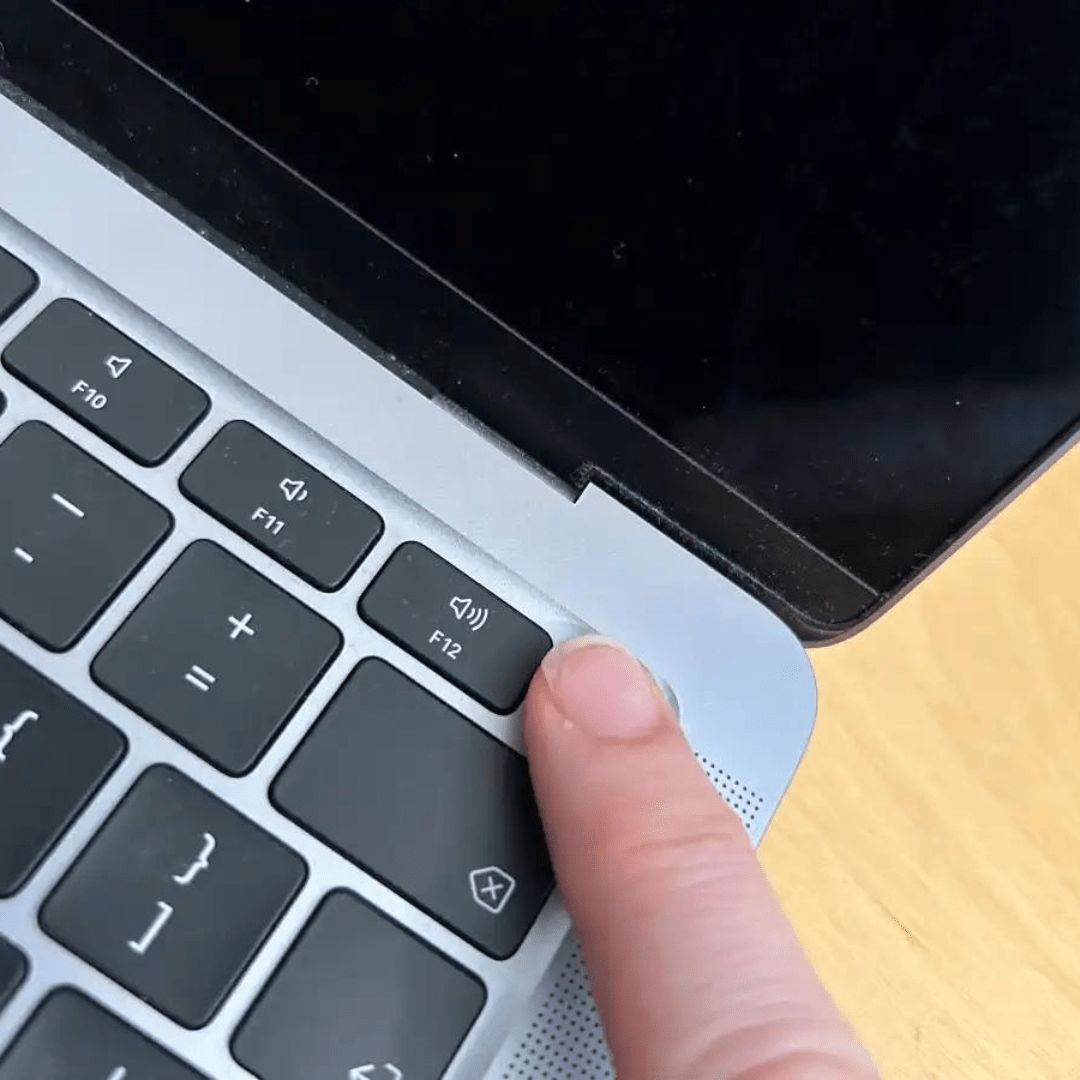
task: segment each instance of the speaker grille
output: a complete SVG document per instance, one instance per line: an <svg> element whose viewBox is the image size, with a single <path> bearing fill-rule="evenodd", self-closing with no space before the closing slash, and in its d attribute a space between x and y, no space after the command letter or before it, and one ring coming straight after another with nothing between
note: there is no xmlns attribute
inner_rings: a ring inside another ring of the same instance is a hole
<svg viewBox="0 0 1080 1080"><path fill-rule="evenodd" d="M574 940L555 974L531 1024L515 1046L502 1060L502 1072L493 1073L502 1080L614 1080L614 1074L600 1020L592 996L579 944ZM750 831L763 805L763 798L717 765L699 754L698 759L716 789L732 807Z"/></svg>
<svg viewBox="0 0 1080 1080"><path fill-rule="evenodd" d="M579 943L575 941L528 1030L511 1056L502 1074L503 1080L558 1080L576 1078L583 1080L608 1080L614 1076L600 1020L593 1001Z"/></svg>
<svg viewBox="0 0 1080 1080"><path fill-rule="evenodd" d="M701 754L695 755L714 786L741 819L748 831L753 831L752 827L764 804L764 799L740 781Z"/></svg>

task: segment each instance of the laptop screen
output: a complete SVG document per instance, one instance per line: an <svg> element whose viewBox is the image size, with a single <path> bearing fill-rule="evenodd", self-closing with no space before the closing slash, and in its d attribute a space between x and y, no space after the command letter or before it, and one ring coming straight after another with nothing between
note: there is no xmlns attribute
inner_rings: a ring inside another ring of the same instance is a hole
<svg viewBox="0 0 1080 1080"><path fill-rule="evenodd" d="M884 592L917 567L1076 421L1080 402L1080 16L1071 3L886 5L849 0L808 3L655 3L440 5L417 0L362 4L73 0L67 6L469 297L721 483L733 489L872 591Z"/></svg>

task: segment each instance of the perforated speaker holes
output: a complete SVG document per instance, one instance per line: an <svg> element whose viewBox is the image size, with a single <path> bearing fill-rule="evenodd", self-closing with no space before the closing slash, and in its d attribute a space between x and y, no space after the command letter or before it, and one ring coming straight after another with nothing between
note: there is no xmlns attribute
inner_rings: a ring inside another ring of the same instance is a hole
<svg viewBox="0 0 1080 1080"><path fill-rule="evenodd" d="M499 1080L614 1080L614 1074L579 945L575 942L561 968L554 977L532 1023L506 1062ZM698 759L716 789L739 815L748 830L763 806L763 798L716 764L698 754Z"/></svg>
<svg viewBox="0 0 1080 1080"><path fill-rule="evenodd" d="M716 789L741 818L745 826L750 829L764 803L763 798L716 764L699 754L695 755Z"/></svg>

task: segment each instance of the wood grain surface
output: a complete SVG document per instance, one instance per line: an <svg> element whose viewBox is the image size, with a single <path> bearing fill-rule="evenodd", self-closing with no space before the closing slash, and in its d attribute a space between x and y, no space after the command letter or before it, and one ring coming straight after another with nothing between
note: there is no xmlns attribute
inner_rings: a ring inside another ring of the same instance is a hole
<svg viewBox="0 0 1080 1080"><path fill-rule="evenodd" d="M763 861L815 964L888 1078L1035 1080L1080 1077L1080 452L1071 452L886 615L851 640L811 652L820 687L819 719L808 754L762 846Z"/></svg>

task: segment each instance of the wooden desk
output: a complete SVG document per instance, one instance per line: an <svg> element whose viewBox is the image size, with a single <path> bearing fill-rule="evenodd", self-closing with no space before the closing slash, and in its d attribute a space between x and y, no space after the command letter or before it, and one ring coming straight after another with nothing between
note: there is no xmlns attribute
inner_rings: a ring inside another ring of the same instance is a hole
<svg viewBox="0 0 1080 1080"><path fill-rule="evenodd" d="M1072 452L879 622L845 643L812 652L821 694L818 724L806 759L762 847L762 858L815 964L888 1078L1035 1080L1080 1077L1080 452Z"/></svg>

